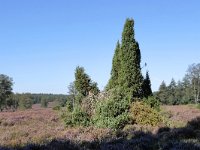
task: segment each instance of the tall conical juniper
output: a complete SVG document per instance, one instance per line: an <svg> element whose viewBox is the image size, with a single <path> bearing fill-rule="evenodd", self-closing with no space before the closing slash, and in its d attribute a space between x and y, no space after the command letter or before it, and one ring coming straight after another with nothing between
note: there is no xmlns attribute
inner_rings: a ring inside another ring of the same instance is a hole
<svg viewBox="0 0 200 150"><path fill-rule="evenodd" d="M114 55L112 62L111 78L110 79L106 88L108 90L112 89L113 88L114 88L119 85L119 72L121 68L120 52L121 48L120 50L120 45L119 40L116 45L116 47Z"/></svg>
<svg viewBox="0 0 200 150"><path fill-rule="evenodd" d="M122 86L125 92L131 92L132 97L134 98L138 98L143 97L142 90L143 76L142 76L140 64L141 60L141 55L138 42L135 40L134 35L134 20L132 19L127 19L125 23L122 35L121 52L120 57L121 55L121 68L119 76L119 80L120 86Z"/></svg>
<svg viewBox="0 0 200 150"><path fill-rule="evenodd" d="M131 94L132 99L137 98L141 98L144 96L143 81L143 76L142 76L140 64L141 60L141 55L139 45L134 36L134 20L132 19L126 19L126 20L122 34L122 37L121 46L118 40L117 45L116 47L112 65L111 77L107 86L107 90L120 87L124 93L122 94Z"/></svg>

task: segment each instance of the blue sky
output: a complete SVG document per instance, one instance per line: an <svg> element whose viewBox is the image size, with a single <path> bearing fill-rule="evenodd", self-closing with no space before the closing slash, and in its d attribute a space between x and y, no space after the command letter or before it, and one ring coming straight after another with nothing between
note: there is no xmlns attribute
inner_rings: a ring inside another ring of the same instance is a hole
<svg viewBox="0 0 200 150"><path fill-rule="evenodd" d="M200 0L168 0L164 1L158 0L123 0L116 1L112 0L99 0L95 1L89 0L28 0L0 0L0 73L8 75L14 79L14 92L51 93L67 93L67 87L74 79L74 71L77 65L83 66L92 79L97 82L101 90L105 86L110 76L111 65L115 47L117 40L121 40L121 35L124 23L127 17L135 19L135 39L139 42L142 56L141 67L145 62L149 65L143 70L144 73L147 68L150 74L153 91L157 90L163 79L168 84L173 76L177 80L182 79L187 69L188 65L200 62Z"/></svg>

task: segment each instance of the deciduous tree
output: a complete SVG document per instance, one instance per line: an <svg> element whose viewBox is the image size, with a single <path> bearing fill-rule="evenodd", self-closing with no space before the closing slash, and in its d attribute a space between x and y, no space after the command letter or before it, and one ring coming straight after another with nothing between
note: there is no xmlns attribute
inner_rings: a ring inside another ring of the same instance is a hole
<svg viewBox="0 0 200 150"><path fill-rule="evenodd" d="M5 106L6 108L6 99L10 98L8 97L11 96L12 92L13 81L12 78L9 77L9 76L2 74L0 74L0 110L2 111Z"/></svg>

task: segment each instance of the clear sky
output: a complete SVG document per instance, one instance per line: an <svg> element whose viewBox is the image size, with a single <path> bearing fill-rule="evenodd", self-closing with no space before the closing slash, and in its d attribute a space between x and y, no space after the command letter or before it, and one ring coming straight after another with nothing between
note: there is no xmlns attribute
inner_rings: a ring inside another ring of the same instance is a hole
<svg viewBox="0 0 200 150"><path fill-rule="evenodd" d="M83 66L92 79L97 82L101 90L105 86L110 76L111 65L115 47L117 40L121 40L121 35L124 23L127 17L135 19L135 39L139 42L142 56L141 67L145 62L149 65L142 71L149 70L153 91L157 90L163 79L168 84L173 76L175 80L182 79L187 69L188 65L200 62L200 0L115 0L38 0L0 0L0 74L6 74L13 78L14 82L14 92L51 93L67 93L67 87L74 79L74 71L77 65Z"/></svg>

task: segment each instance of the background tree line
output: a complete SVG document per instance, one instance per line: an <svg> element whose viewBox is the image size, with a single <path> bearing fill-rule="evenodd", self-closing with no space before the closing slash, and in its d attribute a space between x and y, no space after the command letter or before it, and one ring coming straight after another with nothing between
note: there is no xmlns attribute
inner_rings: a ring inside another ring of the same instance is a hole
<svg viewBox="0 0 200 150"><path fill-rule="evenodd" d="M55 105L58 106L63 107L65 105L68 98L68 96L63 94L42 94L44 93L38 94L27 93L23 93L19 94L17 93L13 95L13 100L16 101L17 107L18 108L22 109L31 108L32 104L41 104L41 107L47 107L49 102L55 102Z"/></svg>
<svg viewBox="0 0 200 150"><path fill-rule="evenodd" d="M13 93L12 89L13 83L13 79L6 75L2 74L0 74L0 111L7 110L11 110L22 109L20 110L31 108L33 104L38 104L40 103L42 107L47 107L49 102L55 102L57 106L65 106L67 99L69 99L70 98L66 95L60 94L41 94L23 93L21 94L17 93Z"/></svg>
<svg viewBox="0 0 200 150"><path fill-rule="evenodd" d="M172 79L168 86L164 81L163 81L160 86L158 91L156 92L155 93L156 97L159 99L162 104L171 105L185 104L192 103L199 103L200 89L200 64L193 64L189 66L185 75L183 79L176 82L172 77Z"/></svg>

